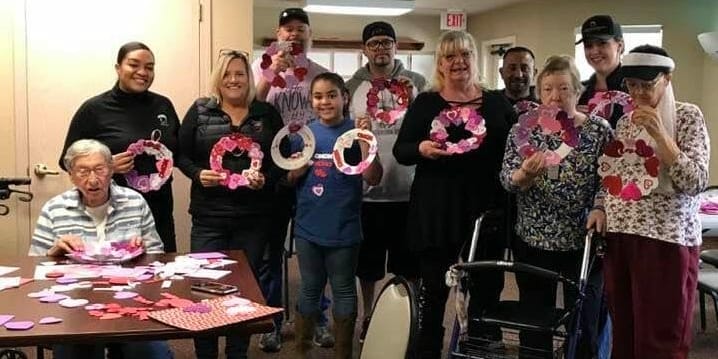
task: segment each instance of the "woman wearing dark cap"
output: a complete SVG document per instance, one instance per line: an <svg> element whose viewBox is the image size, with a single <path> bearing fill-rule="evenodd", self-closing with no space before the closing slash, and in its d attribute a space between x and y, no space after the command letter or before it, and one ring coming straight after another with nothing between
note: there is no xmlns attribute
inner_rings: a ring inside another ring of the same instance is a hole
<svg viewBox="0 0 718 359"><path fill-rule="evenodd" d="M636 105L634 112L622 116L616 127L616 138L628 147L642 140L652 151L645 149L641 152L657 157L658 168L649 179L657 180L657 186L652 190L641 191L639 196L627 200L617 195L609 195L606 199L606 211L608 219L607 252L604 260L606 289L610 309L614 323L613 358L665 358L678 359L687 358L691 341L691 328L697 281L699 247L701 243L701 225L698 217L699 195L707 185L710 147L705 121L699 108L692 104L675 101L672 86L672 75L675 65L664 49L644 44L634 49L623 58L622 74L627 88ZM619 169L618 173L626 177L626 172Z"/></svg>
<svg viewBox="0 0 718 359"><path fill-rule="evenodd" d="M614 90L627 91L622 86L622 77L620 73L621 57L625 48L621 26L610 15L597 15L589 18L584 22L581 29L582 37L576 44L583 43L585 57L588 63L596 72L589 79L583 83L585 90L579 98L579 105L586 111L588 103L596 93ZM621 106L614 106L609 113L603 114L614 129L618 120L623 114Z"/></svg>
<svg viewBox="0 0 718 359"><path fill-rule="evenodd" d="M621 25L608 15L596 15L586 19L581 28L582 37L576 44L583 43L585 59L595 72L588 80L583 82L584 90L578 101L579 109L583 112L588 112L588 102L598 93L609 91L626 91L622 84L623 78L620 71L621 65L621 57L625 49ZM586 320L582 321L583 336L580 352L590 356L602 351L599 337L604 333L610 335L610 325L603 293L603 272L601 257L595 259L587 284L586 297L582 310L582 317ZM623 107L615 105L598 114L608 120L611 128L615 128L617 121L623 114Z"/></svg>
<svg viewBox="0 0 718 359"><path fill-rule="evenodd" d="M124 175L134 169L141 173L152 173L157 172L155 160L148 156L143 156L135 162L135 155L127 150L129 145L141 139L150 139L154 136L172 152L176 153L178 132L180 124L174 106L168 98L148 90L154 79L155 60L152 51L145 44L138 42L125 43L119 50L115 67L118 79L113 88L84 102L75 114L70 124L60 159L60 166L66 170L62 160L68 147L78 139L95 139L107 145L113 154L114 181L121 186L130 187ZM149 205L155 220L156 228L163 242L165 252L176 252L175 232L173 214L172 178L170 177L159 189L141 193Z"/></svg>

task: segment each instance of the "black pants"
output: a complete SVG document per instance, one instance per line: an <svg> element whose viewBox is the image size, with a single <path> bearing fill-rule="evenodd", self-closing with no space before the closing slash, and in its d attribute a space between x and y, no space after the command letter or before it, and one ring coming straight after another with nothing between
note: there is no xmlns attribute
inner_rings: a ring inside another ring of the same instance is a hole
<svg viewBox="0 0 718 359"><path fill-rule="evenodd" d="M193 216L191 234L191 252L201 251L232 250L240 249L244 250L252 270L256 276L266 248L272 235L272 217L268 214L263 215L249 215L238 218L209 217ZM245 358L249 344L249 336L239 335L227 332L226 349L227 359ZM196 355L198 359L216 359L218 355L218 336L203 336L194 338Z"/></svg>

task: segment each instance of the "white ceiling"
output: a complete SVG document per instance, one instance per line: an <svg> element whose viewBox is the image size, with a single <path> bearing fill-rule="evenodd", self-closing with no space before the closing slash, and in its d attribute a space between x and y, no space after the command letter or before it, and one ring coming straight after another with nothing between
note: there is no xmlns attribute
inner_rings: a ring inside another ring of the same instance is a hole
<svg viewBox="0 0 718 359"><path fill-rule="evenodd" d="M433 14L437 15L448 9L460 9L465 11L469 14L473 14L491 10L497 8L529 0L416 0L415 10L410 14ZM304 4L304 0L255 0L254 5L260 7L276 8L278 9L290 7L302 7ZM357 0L359 4L362 0Z"/></svg>

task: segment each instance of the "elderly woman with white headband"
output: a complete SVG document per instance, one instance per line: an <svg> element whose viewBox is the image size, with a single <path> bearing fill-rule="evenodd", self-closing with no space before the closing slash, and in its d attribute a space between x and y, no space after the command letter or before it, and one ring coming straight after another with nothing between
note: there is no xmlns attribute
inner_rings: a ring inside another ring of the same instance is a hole
<svg viewBox="0 0 718 359"><path fill-rule="evenodd" d="M613 358L687 358L691 341L691 326L697 281L699 247L701 243L701 227L698 216L699 194L708 182L709 142L706 125L700 109L692 104L675 101L671 80L675 65L664 49L644 44L623 57L622 64L625 85L635 102L635 109L620 119L616 129L616 141L608 144L601 159L603 183L609 193L605 201L608 220L607 251L605 259L605 280L610 310L614 324Z"/></svg>

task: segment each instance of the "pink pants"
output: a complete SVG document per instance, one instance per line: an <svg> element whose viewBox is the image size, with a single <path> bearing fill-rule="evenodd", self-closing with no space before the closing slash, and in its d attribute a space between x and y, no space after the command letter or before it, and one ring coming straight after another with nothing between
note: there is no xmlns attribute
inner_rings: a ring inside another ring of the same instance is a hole
<svg viewBox="0 0 718 359"><path fill-rule="evenodd" d="M608 233L607 238L607 249L604 261L605 288L613 324L613 340L612 359L687 359L691 343L693 310L697 288L697 280L699 247L689 247L634 235L615 233Z"/></svg>

